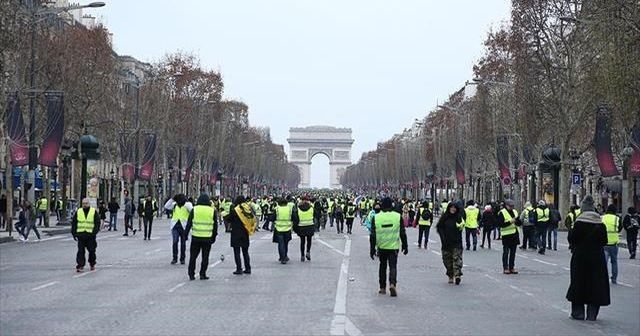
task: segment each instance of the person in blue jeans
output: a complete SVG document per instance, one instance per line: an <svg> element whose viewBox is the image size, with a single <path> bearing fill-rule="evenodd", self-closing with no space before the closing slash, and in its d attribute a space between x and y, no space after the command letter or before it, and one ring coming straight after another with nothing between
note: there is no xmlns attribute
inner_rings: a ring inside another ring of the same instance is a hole
<svg viewBox="0 0 640 336"><path fill-rule="evenodd" d="M108 231L111 231L113 228L113 231L117 231L117 226L116 228L117 220L117 214L120 207L115 198L111 198L111 200L108 205L108 210L110 215L109 222L109 227Z"/></svg>
<svg viewBox="0 0 640 336"><path fill-rule="evenodd" d="M606 214L602 216L602 221L606 228L607 232L607 244L604 248L605 258L607 264L611 261L611 269L610 278L613 285L617 283L618 268L617 261L618 250L619 233L622 229L620 218L616 214L616 207L614 204L610 204L607 208Z"/></svg>
<svg viewBox="0 0 640 336"><path fill-rule="evenodd" d="M557 235L559 223L561 222L561 216L558 210L553 205L549 205L550 212L549 216L547 236L547 249L557 251Z"/></svg>

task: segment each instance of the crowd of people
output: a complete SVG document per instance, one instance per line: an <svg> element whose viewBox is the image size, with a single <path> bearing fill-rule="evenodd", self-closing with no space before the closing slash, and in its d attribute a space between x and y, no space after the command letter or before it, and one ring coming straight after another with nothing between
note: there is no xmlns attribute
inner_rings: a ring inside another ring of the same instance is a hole
<svg viewBox="0 0 640 336"><path fill-rule="evenodd" d="M478 247L492 249L492 241L499 240L502 244L502 268L505 275L519 274L515 264L517 249L537 251L541 256L558 249L557 232L561 222L569 230L568 241L571 252L571 283L566 297L572 304L571 318L593 320L597 318L599 307L609 305L609 282L616 285L619 232L626 228L630 259L636 256L636 242L640 219L635 209L631 207L623 218L618 217L612 204L603 215L597 212L591 197L587 196L580 206L571 207L564 219L554 207L541 200L533 204L526 202L520 212L509 198L500 203L478 204L473 201L452 200L435 203L427 200L419 202L401 198L356 196L345 194L332 195L306 194L252 198L240 196L234 198L210 198L204 191L195 201L183 194L179 194L166 201L162 208L170 219L170 230L172 238L172 264L186 264L186 243L191 240L187 273L190 280L195 280L196 260L201 257L199 275L201 280L206 280L211 247L219 233L218 226L228 232L236 266L235 275L251 274L250 236L261 229L272 233L272 241L277 244L278 261L283 265L289 262L289 244L294 233L300 237L300 262L311 262L313 237L317 232L351 235L356 217L369 233L370 257L379 260L379 293L397 296L397 261L399 253L408 254L407 227L417 227L417 249L430 248L430 230L433 223L440 239L442 260L448 282L457 285L462 283L463 252L473 253ZM89 265L93 271L95 265L96 233L100 230L103 210L91 208L87 200L83 200L82 205L72 220L72 233L78 244L76 270L81 273L85 267L84 251L89 251ZM149 196L138 206L144 225L144 240L150 239L154 214L158 211L158 204ZM135 231L132 222L134 208L128 196L125 200L125 236L128 229ZM116 230L117 216L111 216L106 228ZM104 212L117 212L119 208L113 199ZM25 221L30 221L33 211L24 211Z"/></svg>

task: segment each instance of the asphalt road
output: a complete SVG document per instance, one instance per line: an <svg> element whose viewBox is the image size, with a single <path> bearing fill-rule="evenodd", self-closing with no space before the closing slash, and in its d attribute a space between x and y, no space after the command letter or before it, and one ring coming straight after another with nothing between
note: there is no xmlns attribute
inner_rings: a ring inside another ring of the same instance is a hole
<svg viewBox="0 0 640 336"><path fill-rule="evenodd" d="M299 240L295 239L290 244L291 263L283 265L277 262L277 246L271 242L271 233L259 232L254 235L250 250L253 275L231 275L235 268L227 234L222 234L212 248L208 281L188 281L185 265L170 265L171 245L167 219L154 223L154 238L144 242L141 235L122 237L120 232L101 232L98 237L98 263L96 271L76 274L74 269L76 246L69 236L53 236L40 243L11 242L0 245L0 335L174 335L178 334L243 335L533 335L638 335L640 331L640 261L628 259L627 250L620 249L619 284L611 286L612 306L602 308L598 322L579 322L568 319L569 304L564 297L568 286L570 254L561 233L559 251L550 251L544 256L518 250L516 265L520 275L502 275L500 241L491 250L465 251L462 285L448 285L441 259L437 234L432 234L429 250L417 250L417 229L408 229L410 247L408 256L399 256L398 298L377 295L377 261L370 260L368 254L368 234L359 224L351 236L339 235L329 229L320 233L313 242L312 261L301 263L299 259Z"/></svg>

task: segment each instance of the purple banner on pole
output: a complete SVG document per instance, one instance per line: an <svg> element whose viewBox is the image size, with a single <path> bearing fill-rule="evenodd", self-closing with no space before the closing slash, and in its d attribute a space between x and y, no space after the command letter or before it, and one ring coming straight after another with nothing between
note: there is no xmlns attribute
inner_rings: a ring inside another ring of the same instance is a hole
<svg viewBox="0 0 640 336"><path fill-rule="evenodd" d="M510 185L512 181L510 172L509 163L509 147L508 140L507 136L497 136L497 156L500 179L504 185Z"/></svg>
<svg viewBox="0 0 640 336"><path fill-rule="evenodd" d="M155 160L156 150L156 136L153 134L149 134L146 140L145 147L142 164L139 176L141 180L150 181L152 177Z"/></svg>
<svg viewBox="0 0 640 336"><path fill-rule="evenodd" d="M632 131L631 146L633 148L633 152L631 158L629 162L629 174L634 177L640 177L640 121L638 121L634 127Z"/></svg>
<svg viewBox="0 0 640 336"><path fill-rule="evenodd" d="M135 178L135 166L133 162L134 153L134 149L130 141L126 141L124 135L121 139L120 146L122 165L122 177L126 182L132 183Z"/></svg>
<svg viewBox="0 0 640 336"><path fill-rule="evenodd" d="M458 184L465 184L466 181L465 176L465 156L464 152L460 151L458 151L456 157L456 179Z"/></svg>
<svg viewBox="0 0 640 336"><path fill-rule="evenodd" d="M57 165L57 159L62 141L64 130L64 98L62 93L45 93L47 113L47 126L45 136L40 154L39 161L40 165L52 167Z"/></svg>
<svg viewBox="0 0 640 336"><path fill-rule="evenodd" d="M196 152L195 148L191 147L187 147L186 150L186 163L185 176L184 181L189 181L193 166L195 162L196 156Z"/></svg>
<svg viewBox="0 0 640 336"><path fill-rule="evenodd" d="M23 166L29 164L29 152L24 123L20 107L20 101L17 92L15 93L8 94L7 99L7 106L6 113L8 129L8 133L10 141L10 153L12 166Z"/></svg>
<svg viewBox="0 0 640 336"><path fill-rule="evenodd" d="M611 138L610 111L605 105L599 105L596 115L596 128L594 141L596 149L596 155L599 168L603 177L609 177L618 175L619 173L615 163L611 148Z"/></svg>

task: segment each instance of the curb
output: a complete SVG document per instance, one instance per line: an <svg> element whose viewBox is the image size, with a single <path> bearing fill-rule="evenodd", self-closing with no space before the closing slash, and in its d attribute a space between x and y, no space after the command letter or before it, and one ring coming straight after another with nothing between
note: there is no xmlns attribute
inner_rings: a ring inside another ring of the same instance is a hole
<svg viewBox="0 0 640 336"><path fill-rule="evenodd" d="M45 234L49 236L54 236L59 235L70 234L71 230L71 228L60 228L62 229L57 229L49 230L45 232L42 233Z"/></svg>
<svg viewBox="0 0 640 336"><path fill-rule="evenodd" d="M0 237L0 244L3 243L11 242L15 240L13 237L7 236L5 237Z"/></svg>

